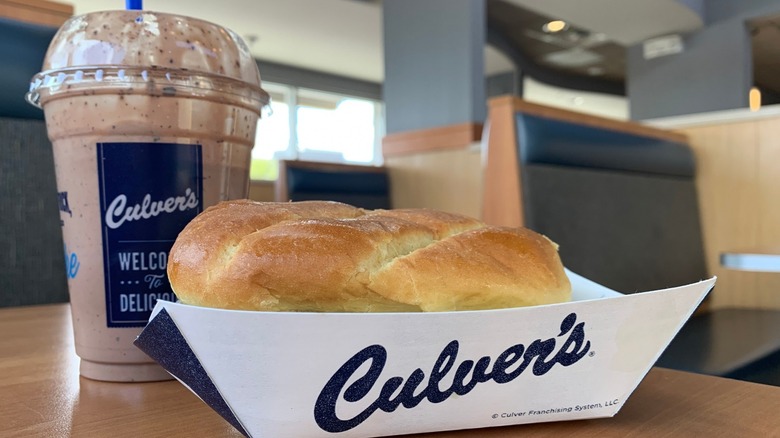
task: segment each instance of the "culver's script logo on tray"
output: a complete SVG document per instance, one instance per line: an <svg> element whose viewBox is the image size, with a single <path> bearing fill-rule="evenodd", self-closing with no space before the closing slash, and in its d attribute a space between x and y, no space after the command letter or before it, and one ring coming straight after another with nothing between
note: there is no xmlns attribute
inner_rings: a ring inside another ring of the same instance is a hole
<svg viewBox="0 0 780 438"><path fill-rule="evenodd" d="M586 338L584 321L577 323L577 313L570 313L561 321L559 335L543 340L537 339L527 344L520 343L510 346L495 357L485 356L475 360L470 358L459 358L459 343L456 339L448 343L443 349L429 371L418 368L405 378L400 376L387 377L382 375L388 358L388 352L383 345L372 345L362 349L344 363L327 382L319 394L314 407L314 417L317 424L324 431L334 433L345 432L358 426L378 411L390 413L401 407L412 410L422 402L442 403L452 395L466 396L479 384L504 384L513 381L529 369L534 376L542 376L557 365L567 367L577 363L590 351L591 343ZM360 403L366 408L346 419L336 413L345 411L339 408L348 403ZM371 392L382 387L373 400L365 400ZM447 384L442 389L442 381L452 382Z"/></svg>
<svg viewBox="0 0 780 438"><path fill-rule="evenodd" d="M97 150L107 316L107 327L136 327L145 325L158 298L175 302L175 297L167 278L167 256L177 235L202 209L202 151L200 145L157 143L98 143Z"/></svg>

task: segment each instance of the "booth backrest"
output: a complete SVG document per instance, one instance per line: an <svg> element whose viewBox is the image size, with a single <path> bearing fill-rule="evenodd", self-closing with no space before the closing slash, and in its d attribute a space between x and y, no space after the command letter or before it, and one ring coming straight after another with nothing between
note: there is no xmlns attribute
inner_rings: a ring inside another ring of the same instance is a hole
<svg viewBox="0 0 780 438"><path fill-rule="evenodd" d="M0 17L0 60L0 101L0 117L5 117L43 120L43 112L29 104L25 100L25 95L28 91L31 78L40 71L47 48L57 29L49 27L19 22Z"/></svg>
<svg viewBox="0 0 780 438"><path fill-rule="evenodd" d="M287 201L326 200L342 202L366 209L387 209L391 207L388 173L384 167L367 166L299 161L289 161L281 160L280 164L276 190L276 201Z"/></svg>
<svg viewBox="0 0 780 438"><path fill-rule="evenodd" d="M608 287L626 293L683 285L707 277L695 182L694 156L682 136L650 129L635 129L637 124L609 120L541 107L520 102L514 112L517 183L521 186L520 219L523 225L546 235L560 245L560 255L568 268Z"/></svg>
<svg viewBox="0 0 780 438"><path fill-rule="evenodd" d="M23 97L28 90L30 78L39 71L49 42L57 29L0 19L0 92L0 206L0 270L0 307L68 301L64 259L64 250L59 219L58 202L51 145L47 137L42 111L26 103Z"/></svg>

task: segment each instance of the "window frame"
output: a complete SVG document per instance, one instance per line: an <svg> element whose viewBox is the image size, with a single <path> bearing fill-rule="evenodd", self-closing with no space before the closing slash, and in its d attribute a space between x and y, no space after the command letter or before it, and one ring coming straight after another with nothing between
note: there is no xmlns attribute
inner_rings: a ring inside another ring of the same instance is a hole
<svg viewBox="0 0 780 438"><path fill-rule="evenodd" d="M349 160L334 160L335 163L371 166L381 166L383 162L382 149L381 145L385 132L384 102L378 99L327 90L321 90L309 87L303 87L276 82L267 81L262 85L270 91L281 92L285 95L285 102L288 106L288 143L285 149L276 151L270 159L252 157L252 161L259 160L277 161L283 159L291 160L306 159L306 154L301 151L298 139L298 96L301 90L325 93L345 98L365 100L373 103L374 119L373 159L369 162L360 162ZM275 181L272 179L253 179L253 181ZM258 134L262 135L259 126Z"/></svg>

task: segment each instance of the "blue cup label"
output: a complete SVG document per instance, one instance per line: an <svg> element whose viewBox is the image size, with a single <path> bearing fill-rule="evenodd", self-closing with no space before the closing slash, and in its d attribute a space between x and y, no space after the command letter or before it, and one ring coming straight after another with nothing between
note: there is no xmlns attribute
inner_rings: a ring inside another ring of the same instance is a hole
<svg viewBox="0 0 780 438"><path fill-rule="evenodd" d="M145 326L157 299L176 301L166 274L168 253L179 232L202 210L202 146L164 143L97 143L97 155L105 282L107 327L138 327Z"/></svg>

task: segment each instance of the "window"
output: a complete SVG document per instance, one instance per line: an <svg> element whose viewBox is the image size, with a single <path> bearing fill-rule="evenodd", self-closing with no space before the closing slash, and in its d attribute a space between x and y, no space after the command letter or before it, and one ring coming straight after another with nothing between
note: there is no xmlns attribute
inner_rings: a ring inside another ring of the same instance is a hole
<svg viewBox="0 0 780 438"><path fill-rule="evenodd" d="M271 114L262 118L258 124L256 140L252 155L251 179L277 179L279 159L301 159L315 161L344 162L362 164L381 164L380 143L384 128L381 102L374 100L281 85L265 83L264 88L271 96Z"/></svg>
<svg viewBox="0 0 780 438"><path fill-rule="evenodd" d="M290 144L290 90L285 87L276 86L272 84L264 84L264 88L271 96L270 111L262 116L258 123L254 147L252 151L252 161L250 169L250 178L256 180L273 180L277 178L278 172L278 166L274 158L278 158L288 151Z"/></svg>

